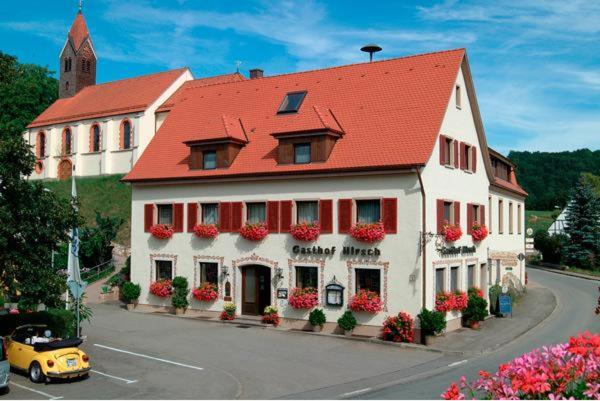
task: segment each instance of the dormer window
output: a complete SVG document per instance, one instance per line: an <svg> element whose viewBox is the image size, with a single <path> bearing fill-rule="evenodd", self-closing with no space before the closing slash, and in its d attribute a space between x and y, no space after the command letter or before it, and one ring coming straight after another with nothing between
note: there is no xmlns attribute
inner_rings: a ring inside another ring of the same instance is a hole
<svg viewBox="0 0 600 401"><path fill-rule="evenodd" d="M216 151L214 150L208 150L203 152L203 169L207 170L216 169L217 165L216 158Z"/></svg>
<svg viewBox="0 0 600 401"><path fill-rule="evenodd" d="M307 93L305 90L300 92L293 92L287 93L277 112L279 114L290 113L294 113L298 111Z"/></svg>
<svg viewBox="0 0 600 401"><path fill-rule="evenodd" d="M311 162L311 143L310 142L306 143L300 143L294 144L294 164L306 164Z"/></svg>

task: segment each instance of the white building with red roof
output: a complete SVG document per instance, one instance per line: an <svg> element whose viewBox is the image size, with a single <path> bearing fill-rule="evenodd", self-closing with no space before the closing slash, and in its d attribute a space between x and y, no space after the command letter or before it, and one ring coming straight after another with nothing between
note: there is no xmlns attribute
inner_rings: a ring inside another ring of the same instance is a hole
<svg viewBox="0 0 600 401"><path fill-rule="evenodd" d="M285 327L307 328L308 309L300 308L299 298L326 311L326 331L336 331L336 321L348 308L356 310L359 334L376 334L386 317L404 311L415 317L423 307L434 308L437 293L466 291L470 287L487 288L502 281L510 271L524 281L524 263L517 258L524 251L523 220L525 192L517 185L512 164L488 148L465 50L461 49L268 77L255 73L253 79L214 85L185 84L159 108L160 126L149 145L124 180L132 184L131 281L141 284L140 309L169 309L170 297L162 298L156 289L176 276L186 277L196 291L187 313L218 317L225 302L235 302L241 315L260 315L267 305L277 305ZM499 218L512 229L485 236L484 226L497 227ZM447 312L449 330L460 327L460 312ZM513 211L493 212L489 205L500 200ZM368 311L360 311L363 296L370 297Z"/></svg>

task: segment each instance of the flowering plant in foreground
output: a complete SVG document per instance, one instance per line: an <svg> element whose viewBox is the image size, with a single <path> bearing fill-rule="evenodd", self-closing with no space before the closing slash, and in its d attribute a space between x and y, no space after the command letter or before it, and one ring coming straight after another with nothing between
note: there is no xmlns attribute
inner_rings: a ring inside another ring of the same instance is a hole
<svg viewBox="0 0 600 401"><path fill-rule="evenodd" d="M359 292L351 297L349 303L349 309L356 312L361 312L376 313L382 310L383 304L377 292L361 289Z"/></svg>
<svg viewBox="0 0 600 401"><path fill-rule="evenodd" d="M203 302L207 302L215 300L218 298L218 288L217 284L206 282L199 287L193 290L192 293L193 297L199 301Z"/></svg>
<svg viewBox="0 0 600 401"><path fill-rule="evenodd" d="M247 224L243 226L240 230L241 236L247 240L256 241L260 241L266 237L269 233L265 223L259 223L251 224L247 223Z"/></svg>
<svg viewBox="0 0 600 401"><path fill-rule="evenodd" d="M350 229L350 233L352 237L359 241L366 242L376 242L380 241L385 237L385 233L382 221L374 223L359 223L354 226Z"/></svg>
<svg viewBox="0 0 600 401"><path fill-rule="evenodd" d="M293 288L289 297L288 302L291 307L295 309L310 309L318 305L318 292L316 288L310 287L305 288Z"/></svg>
<svg viewBox="0 0 600 401"><path fill-rule="evenodd" d="M477 287L473 286L468 289L468 293L467 291L468 296L476 295L479 297L484 298L484 294L482 290Z"/></svg>
<svg viewBox="0 0 600 401"><path fill-rule="evenodd" d="M234 320L235 318L236 306L234 303L228 302L230 303L225 303L223 307L224 310L221 312L220 316L220 320Z"/></svg>
<svg viewBox="0 0 600 401"><path fill-rule="evenodd" d="M313 241L317 239L320 233L320 227L318 223L309 223L303 222L298 224L292 225L290 229L290 233L296 240L308 242Z"/></svg>
<svg viewBox="0 0 600 401"><path fill-rule="evenodd" d="M569 339L568 343L555 345L534 350L500 366L498 371L493 374L480 370L478 379L470 383L463 376L458 384L454 383L441 395L445 400L456 399L465 399L465 393L469 393L469 397L480 399L600 399L600 334L592 334L585 332Z"/></svg>
<svg viewBox="0 0 600 401"><path fill-rule="evenodd" d="M172 295L172 280L163 279L164 280L159 280L150 284L149 292L154 295L161 298L166 298Z"/></svg>
<svg viewBox="0 0 600 401"><path fill-rule="evenodd" d="M384 321L382 329L382 339L388 341L412 343L414 338L413 327L414 319L407 313L401 312L396 316L390 316Z"/></svg>
<svg viewBox="0 0 600 401"><path fill-rule="evenodd" d="M278 308L275 306L270 305L266 307L265 307L263 316L262 317L262 322L267 324L271 324L276 327L280 324L280 319L278 313Z"/></svg>
<svg viewBox="0 0 600 401"><path fill-rule="evenodd" d="M454 225L447 222L445 222L443 226L442 233L444 236L445 241L449 242L453 242L461 238L462 234L462 229L461 231L460 225Z"/></svg>
<svg viewBox="0 0 600 401"><path fill-rule="evenodd" d="M196 236L200 238L211 239L215 238L218 234L218 230L216 225L214 224L198 224L193 227L193 231Z"/></svg>
<svg viewBox="0 0 600 401"><path fill-rule="evenodd" d="M163 224L156 224L150 227L150 232L155 238L160 239L166 239L171 238L174 232L174 228L172 226Z"/></svg>
<svg viewBox="0 0 600 401"><path fill-rule="evenodd" d="M472 226L472 232L471 230L472 239L477 242L479 242L486 238L488 234L488 230L486 226L478 223L474 223Z"/></svg>
<svg viewBox="0 0 600 401"><path fill-rule="evenodd" d="M436 294L435 306L435 310L445 313L449 311L460 311L464 310L467 306L468 301L468 297L466 293L462 291L457 290L453 292L445 292L443 291Z"/></svg>

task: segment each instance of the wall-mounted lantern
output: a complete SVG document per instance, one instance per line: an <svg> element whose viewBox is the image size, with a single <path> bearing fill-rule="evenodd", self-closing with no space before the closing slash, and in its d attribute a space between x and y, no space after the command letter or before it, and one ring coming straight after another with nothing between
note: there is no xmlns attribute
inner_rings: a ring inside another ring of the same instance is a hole
<svg viewBox="0 0 600 401"><path fill-rule="evenodd" d="M225 280L229 275L229 271L228 266L222 265L221 267L221 271L222 279Z"/></svg>
<svg viewBox="0 0 600 401"><path fill-rule="evenodd" d="M283 279L283 269L279 267L278 267L274 269L274 277L276 281Z"/></svg>
<svg viewBox="0 0 600 401"><path fill-rule="evenodd" d="M326 294L326 304L329 306L339 306L339 307L343 306L344 300L344 288L345 288L342 284L338 282L335 275L332 280L327 284L325 288Z"/></svg>

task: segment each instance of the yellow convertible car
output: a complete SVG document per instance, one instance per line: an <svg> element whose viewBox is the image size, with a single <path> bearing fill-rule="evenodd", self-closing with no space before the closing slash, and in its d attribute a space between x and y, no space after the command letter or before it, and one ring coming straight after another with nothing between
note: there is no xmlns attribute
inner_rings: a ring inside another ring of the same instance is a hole
<svg viewBox="0 0 600 401"><path fill-rule="evenodd" d="M78 338L64 340L52 337L50 332L45 325L25 325L17 328L7 339L7 345L8 361L11 367L21 371L27 372L31 381L37 383L44 383L50 378L70 378L87 376L90 370L89 357L77 347L83 342Z"/></svg>

